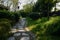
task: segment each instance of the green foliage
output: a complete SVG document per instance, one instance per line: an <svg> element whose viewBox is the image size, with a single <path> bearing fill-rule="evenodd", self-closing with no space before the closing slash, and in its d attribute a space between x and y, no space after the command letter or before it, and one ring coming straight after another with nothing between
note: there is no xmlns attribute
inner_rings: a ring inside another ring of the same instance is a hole
<svg viewBox="0 0 60 40"><path fill-rule="evenodd" d="M55 16L57 17L50 17L49 21L48 18L45 17L37 20L33 20L29 19L29 21L27 18L28 22L28 26L30 30L34 33L35 33L36 37L36 40L56 40L60 40L60 16ZM52 39L52 38L53 38L54 39Z"/></svg>
<svg viewBox="0 0 60 40"><path fill-rule="evenodd" d="M53 19L53 17L48 21L46 22L44 26L47 28L46 31L47 36L48 34L58 36L60 36L60 24L59 26L60 22L60 17L54 17Z"/></svg>
<svg viewBox="0 0 60 40"><path fill-rule="evenodd" d="M15 12L11 12L4 10L0 10L0 18L6 18L11 20L18 21L18 20L20 16L19 14Z"/></svg>
<svg viewBox="0 0 60 40"><path fill-rule="evenodd" d="M24 8L23 11L27 13L32 12L33 6L33 4L27 4L22 7Z"/></svg>
<svg viewBox="0 0 60 40"><path fill-rule="evenodd" d="M29 17L34 20L38 20L36 19L40 18L40 14L35 12L31 12L33 13L29 13L28 16Z"/></svg>
<svg viewBox="0 0 60 40"><path fill-rule="evenodd" d="M8 36L9 38L10 32L9 34L10 28L12 28L12 27L19 19L20 15L18 13L14 12L10 12L6 10L0 10L0 40L7 40Z"/></svg>
<svg viewBox="0 0 60 40"><path fill-rule="evenodd" d="M49 0L38 0L34 6L32 11L35 12L41 12L43 14L40 16L44 16L44 17L48 16L48 15L51 11L54 6L55 6L55 2L57 1Z"/></svg>
<svg viewBox="0 0 60 40"><path fill-rule="evenodd" d="M7 40L8 36L9 36L9 32L11 27L11 21L7 19L0 19L0 40Z"/></svg>
<svg viewBox="0 0 60 40"><path fill-rule="evenodd" d="M55 1L54 3L53 0L38 0L33 9L33 11L37 11L40 12L40 11L45 13L46 12L51 11L51 9L54 5Z"/></svg>
<svg viewBox="0 0 60 40"><path fill-rule="evenodd" d="M29 16L27 15L29 14L23 11L20 11L20 16L25 17Z"/></svg>

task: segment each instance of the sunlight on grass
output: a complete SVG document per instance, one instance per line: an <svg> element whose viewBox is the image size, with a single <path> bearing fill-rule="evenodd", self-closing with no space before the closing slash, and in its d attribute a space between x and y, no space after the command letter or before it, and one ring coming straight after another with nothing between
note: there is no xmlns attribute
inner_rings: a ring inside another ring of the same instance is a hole
<svg viewBox="0 0 60 40"><path fill-rule="evenodd" d="M29 26L28 29L31 30L37 26L38 25L31 25L33 26Z"/></svg>
<svg viewBox="0 0 60 40"><path fill-rule="evenodd" d="M60 17L52 17L48 20L50 21L45 22L44 25L46 24L50 24L55 23L60 20Z"/></svg>
<svg viewBox="0 0 60 40"><path fill-rule="evenodd" d="M54 26L56 24L57 25L56 22L57 24L60 20L60 16L56 17L51 17L49 21L45 22L43 26L45 30L43 31L46 32L46 31L50 26L51 28L51 30ZM58 26L55 27L57 28L54 28L55 29L51 31L58 31L56 30L60 27Z"/></svg>
<svg viewBox="0 0 60 40"><path fill-rule="evenodd" d="M44 36L45 35L50 34L57 31L60 27L60 23L59 25L60 20L60 16L55 16L57 17L50 17L49 21L46 17L44 18L39 19L34 21L33 19L32 21L30 20L28 21L30 25L29 24L28 26L29 30L31 30L34 34L35 32L36 38L36 40L51 40L55 40L55 37L48 35L50 36ZM42 36L40 35L44 35ZM30 23L31 23L32 24L30 24ZM54 39L52 39L52 38L53 38ZM56 37L56 39L57 39L57 38Z"/></svg>
<svg viewBox="0 0 60 40"><path fill-rule="evenodd" d="M41 19L39 19L36 21L37 23L41 22Z"/></svg>

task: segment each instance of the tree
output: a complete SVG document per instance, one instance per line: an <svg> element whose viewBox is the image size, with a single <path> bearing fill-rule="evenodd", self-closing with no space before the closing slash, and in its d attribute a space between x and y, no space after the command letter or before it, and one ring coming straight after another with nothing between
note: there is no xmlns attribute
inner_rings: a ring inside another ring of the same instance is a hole
<svg viewBox="0 0 60 40"><path fill-rule="evenodd" d="M26 13L31 12L32 12L33 5L31 4L27 4L23 6L24 10L23 8L24 12L28 12Z"/></svg>
<svg viewBox="0 0 60 40"><path fill-rule="evenodd" d="M0 4L4 4L4 0L0 0Z"/></svg>
<svg viewBox="0 0 60 40"><path fill-rule="evenodd" d="M44 15L43 16L45 15L46 17L48 14L49 13L50 13L53 6L54 6L55 2L54 0L38 0L34 6L33 8L33 12L40 12Z"/></svg>
<svg viewBox="0 0 60 40"><path fill-rule="evenodd" d="M50 11L52 7L53 7L55 2L52 0L38 0L34 6L34 7L33 11L39 11L39 12L44 10L49 10ZM48 8L49 8L50 9L48 9Z"/></svg>
<svg viewBox="0 0 60 40"><path fill-rule="evenodd" d="M14 10L16 11L16 8L18 4L18 0L11 0L13 3Z"/></svg>
<svg viewBox="0 0 60 40"><path fill-rule="evenodd" d="M28 0L26 4L26 5L23 6L23 11L25 12L29 12L27 13L32 12L33 7L36 2L33 1L35 0Z"/></svg>

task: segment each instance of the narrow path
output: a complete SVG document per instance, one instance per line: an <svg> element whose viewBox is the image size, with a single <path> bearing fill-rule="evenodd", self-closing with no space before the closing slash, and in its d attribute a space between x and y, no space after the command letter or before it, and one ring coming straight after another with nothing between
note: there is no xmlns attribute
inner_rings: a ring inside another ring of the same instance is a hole
<svg viewBox="0 0 60 40"><path fill-rule="evenodd" d="M11 30L12 33L19 31L29 31L29 29L27 27L27 23L26 18L20 18L22 19L18 19L20 20L15 24Z"/></svg>
<svg viewBox="0 0 60 40"><path fill-rule="evenodd" d="M22 18L18 21L20 22L17 22L15 26L14 25L11 32L14 33L12 37L8 38L8 40L32 40L33 39L33 35L31 34L27 27L27 23L26 18ZM32 36L32 37L31 38L31 36ZM30 37L30 38L29 39L29 37Z"/></svg>
<svg viewBox="0 0 60 40"><path fill-rule="evenodd" d="M26 19L27 18L22 18L18 21L20 22L17 22L15 26L12 28L19 29L24 29L26 26L26 22L27 24Z"/></svg>

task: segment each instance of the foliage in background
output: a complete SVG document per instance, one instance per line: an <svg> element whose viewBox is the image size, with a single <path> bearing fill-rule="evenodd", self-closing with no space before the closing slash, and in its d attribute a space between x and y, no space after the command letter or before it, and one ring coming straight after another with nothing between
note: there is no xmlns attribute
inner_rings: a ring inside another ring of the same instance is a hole
<svg viewBox="0 0 60 40"><path fill-rule="evenodd" d="M55 1L51 0L38 0L33 9L33 11L37 11L40 12L40 11L42 12L48 11L46 12L51 11L52 7L55 5ZM45 11L43 11L43 10L44 10Z"/></svg>
<svg viewBox="0 0 60 40"><path fill-rule="evenodd" d="M42 13L42 17L43 16L49 15L47 14L50 13L53 6L54 7L56 1L50 0L38 0L34 6L32 11L35 12L41 12Z"/></svg>
<svg viewBox="0 0 60 40"><path fill-rule="evenodd" d="M25 16L31 17L32 19L35 19L36 16L37 18L40 17L41 18L42 17L52 16L55 15L54 13L51 13L52 8L55 6L56 1L53 0L37 0L37 2L35 4L32 4L32 3L31 4L28 4L24 6L24 9L22 10L24 13L21 13L24 16L25 15ZM40 13L39 15L36 15L35 12L39 12L37 14ZM56 15L58 14L56 13ZM34 13L33 13L34 12ZM51 13L51 14L50 14Z"/></svg>
<svg viewBox="0 0 60 40"><path fill-rule="evenodd" d="M41 14L38 12L31 12L28 14L28 18L29 17L34 20L36 20L40 18L41 18Z"/></svg>
<svg viewBox="0 0 60 40"><path fill-rule="evenodd" d="M24 9L23 10L24 12L28 13L32 12L33 6L33 4L27 4L23 6Z"/></svg>
<svg viewBox="0 0 60 40"><path fill-rule="evenodd" d="M15 12L11 12L4 10L0 10L0 18L6 18L11 20L18 21L20 16L19 15L19 14Z"/></svg>

